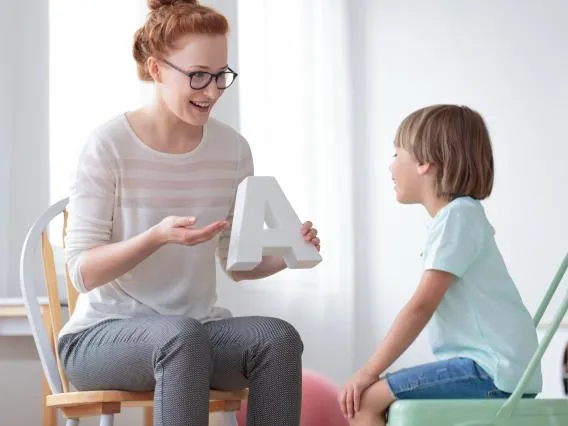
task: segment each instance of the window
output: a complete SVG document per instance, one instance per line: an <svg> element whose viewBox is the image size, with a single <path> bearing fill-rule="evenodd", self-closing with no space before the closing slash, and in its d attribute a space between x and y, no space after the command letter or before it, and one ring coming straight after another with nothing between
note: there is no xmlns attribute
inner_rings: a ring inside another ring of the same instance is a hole
<svg viewBox="0 0 568 426"><path fill-rule="evenodd" d="M98 0L94 1L54 1L49 3L50 23L50 163L51 167L50 198L52 203L68 195L69 176L74 166L78 153L90 132L97 126L117 114L138 107L143 99L148 96L148 88L137 80L135 63L132 57L131 48L134 32L142 24L147 3L139 0Z"/></svg>
<svg viewBox="0 0 568 426"><path fill-rule="evenodd" d="M151 95L151 86L138 81L136 75L136 66L131 53L134 32L143 22L147 9L146 2L138 0L99 0L95 1L49 1L50 28L50 202L53 203L68 195L70 177L76 164L78 154L91 131L114 116L127 110L136 108ZM61 245L61 224L55 223L51 228L54 246Z"/></svg>

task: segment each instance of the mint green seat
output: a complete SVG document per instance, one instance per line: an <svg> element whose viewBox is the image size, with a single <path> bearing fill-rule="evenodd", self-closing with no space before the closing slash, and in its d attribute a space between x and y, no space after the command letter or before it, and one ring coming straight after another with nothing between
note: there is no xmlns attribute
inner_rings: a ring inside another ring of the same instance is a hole
<svg viewBox="0 0 568 426"><path fill-rule="evenodd" d="M394 402L390 407L387 426L568 426L568 399L522 399L521 397L531 376L539 365L544 354L568 309L568 290L562 303L552 322L551 326L542 340L538 347L514 392L508 399L464 400L402 400ZM567 253L534 317L535 327L539 323L561 281L568 267L568 255Z"/></svg>

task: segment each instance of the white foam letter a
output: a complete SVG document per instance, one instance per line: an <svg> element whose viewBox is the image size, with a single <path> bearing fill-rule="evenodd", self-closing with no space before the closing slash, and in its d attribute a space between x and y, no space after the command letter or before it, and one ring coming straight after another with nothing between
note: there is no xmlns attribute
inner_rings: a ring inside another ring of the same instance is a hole
<svg viewBox="0 0 568 426"><path fill-rule="evenodd" d="M293 209L275 178L266 176L251 176L244 179L238 187L234 210L227 264L227 269L231 271L245 271L250 270L257 266L265 255L282 256L288 268L311 268L318 264L322 259L315 247L304 239L300 232L302 223ZM268 229L264 227L265 222Z"/></svg>

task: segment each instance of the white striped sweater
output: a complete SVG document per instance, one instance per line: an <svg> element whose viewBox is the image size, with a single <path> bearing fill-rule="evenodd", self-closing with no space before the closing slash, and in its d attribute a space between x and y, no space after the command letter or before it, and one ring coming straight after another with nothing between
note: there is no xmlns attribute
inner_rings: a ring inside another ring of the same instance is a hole
<svg viewBox="0 0 568 426"><path fill-rule="evenodd" d="M227 310L216 306L215 252L224 267L226 261L229 239L229 230L213 241L190 247L172 244L164 246L126 274L87 293L82 282L80 268L82 255L93 247L128 239L142 233L168 216L195 216L200 226L225 218L232 219L232 205L238 184L246 177L253 174L253 161L248 143L237 131L214 119L209 119L204 128L202 141L194 151L183 154L171 154L155 151L140 140L129 125L125 115L121 114L96 129L83 148L70 188L69 219L65 256L73 284L80 292L76 310L59 335L78 332L107 319L154 315L186 315L204 322L231 316Z"/></svg>

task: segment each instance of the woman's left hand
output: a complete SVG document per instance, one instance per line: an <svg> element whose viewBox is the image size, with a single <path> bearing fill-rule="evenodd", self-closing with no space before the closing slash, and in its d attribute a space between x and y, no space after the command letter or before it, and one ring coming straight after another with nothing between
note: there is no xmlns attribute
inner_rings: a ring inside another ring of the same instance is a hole
<svg viewBox="0 0 568 426"><path fill-rule="evenodd" d="M312 222L308 221L302 224L301 232L305 240L313 245L320 252L320 240L317 236L318 232L316 228L314 228Z"/></svg>

